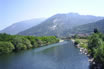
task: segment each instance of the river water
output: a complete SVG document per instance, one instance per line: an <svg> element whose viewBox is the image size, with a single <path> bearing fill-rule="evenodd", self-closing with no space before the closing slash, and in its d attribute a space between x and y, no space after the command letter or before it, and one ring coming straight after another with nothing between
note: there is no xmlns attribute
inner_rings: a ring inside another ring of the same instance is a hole
<svg viewBox="0 0 104 69"><path fill-rule="evenodd" d="M74 47L73 43L70 41L65 41L63 42L54 44L42 47L35 49L34 49L23 51L16 53L12 53L8 55L4 55L0 56L0 69L89 69L89 64L87 56L83 54L81 54L78 48Z"/></svg>

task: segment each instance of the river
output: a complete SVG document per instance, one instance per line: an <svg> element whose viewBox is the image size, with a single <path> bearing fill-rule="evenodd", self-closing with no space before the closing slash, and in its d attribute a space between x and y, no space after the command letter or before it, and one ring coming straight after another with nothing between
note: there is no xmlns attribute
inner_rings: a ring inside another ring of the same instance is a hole
<svg viewBox="0 0 104 69"><path fill-rule="evenodd" d="M62 42L46 46L34 49L32 49L28 50L15 53L12 53L8 55L4 55L0 56L0 69L89 69L89 65L88 58L86 55L80 53L79 49L74 47L73 43L70 41L65 41L63 42Z"/></svg>

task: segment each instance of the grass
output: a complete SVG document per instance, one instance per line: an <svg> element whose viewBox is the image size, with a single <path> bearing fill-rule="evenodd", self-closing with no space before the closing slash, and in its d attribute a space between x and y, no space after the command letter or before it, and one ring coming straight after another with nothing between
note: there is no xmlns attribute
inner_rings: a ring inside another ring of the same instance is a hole
<svg viewBox="0 0 104 69"><path fill-rule="evenodd" d="M75 39L75 41L79 41L80 46L83 48L87 48L88 44L88 39Z"/></svg>

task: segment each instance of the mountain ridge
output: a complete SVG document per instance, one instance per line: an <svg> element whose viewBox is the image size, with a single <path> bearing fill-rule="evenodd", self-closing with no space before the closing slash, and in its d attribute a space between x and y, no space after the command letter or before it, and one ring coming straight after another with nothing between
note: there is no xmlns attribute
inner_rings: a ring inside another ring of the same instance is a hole
<svg viewBox="0 0 104 69"><path fill-rule="evenodd" d="M93 31L96 27L100 32L104 33L104 29L103 31L104 27L104 19L100 19L102 20L98 20L98 21L86 24L73 28L72 33L78 34L79 33L86 34L84 33L89 34L93 33Z"/></svg>
<svg viewBox="0 0 104 69"><path fill-rule="evenodd" d="M0 31L0 33L4 33L11 34L13 35L18 33L22 31L32 27L33 26L35 26L39 24L46 19L44 18L38 18L36 19L32 19L23 21L17 22L7 27Z"/></svg>
<svg viewBox="0 0 104 69"><path fill-rule="evenodd" d="M95 22L104 18L104 17L100 17L94 16L90 15L92 16L88 15L83 15L77 14L77 16L75 12L75 14L73 13L68 14L70 13L66 14L57 14L53 16L52 16L49 18L45 20L45 21L38 25L34 27L28 29L19 33L19 35L28 35L43 36L48 36L52 35L57 36L66 36L66 32L63 32L69 29L72 29L74 27L85 24L93 22Z"/></svg>

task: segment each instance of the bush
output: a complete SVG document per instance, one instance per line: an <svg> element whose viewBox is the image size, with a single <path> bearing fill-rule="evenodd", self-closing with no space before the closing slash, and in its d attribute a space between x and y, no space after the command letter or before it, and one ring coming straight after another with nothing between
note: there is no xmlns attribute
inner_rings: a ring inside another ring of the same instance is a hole
<svg viewBox="0 0 104 69"><path fill-rule="evenodd" d="M88 44L88 51L94 59L95 62L98 63L103 64L104 66L104 42L102 37L104 36L103 34L99 33L95 33L92 35L91 36L89 39Z"/></svg>
<svg viewBox="0 0 104 69"><path fill-rule="evenodd" d="M98 34L94 34L89 38L88 45L88 49L90 49L92 53L94 53L93 49L94 51L94 48L99 48L97 47L101 46L102 42L102 39L98 37L100 36Z"/></svg>
<svg viewBox="0 0 104 69"><path fill-rule="evenodd" d="M99 62L104 64L104 43L100 46L98 47L100 48L94 49L95 55L94 53L94 58L96 62Z"/></svg>
<svg viewBox="0 0 104 69"><path fill-rule="evenodd" d="M4 42L0 41L0 54L3 54L12 52L14 49L14 47L12 43L10 42Z"/></svg>
<svg viewBox="0 0 104 69"><path fill-rule="evenodd" d="M39 47L39 45L36 40L37 40L37 37L33 36L25 36L30 42L32 46L32 47L36 48L34 47Z"/></svg>
<svg viewBox="0 0 104 69"><path fill-rule="evenodd" d="M29 48L33 47L32 46L29 40L23 37L17 36L13 39L12 43L14 44L15 48L15 50L21 50Z"/></svg>
<svg viewBox="0 0 104 69"><path fill-rule="evenodd" d="M18 43L16 46L16 50L26 50L27 49L26 45L22 43Z"/></svg>
<svg viewBox="0 0 104 69"><path fill-rule="evenodd" d="M23 45L24 43L28 49L31 48L32 48L31 42L27 39L26 38L22 38Z"/></svg>

